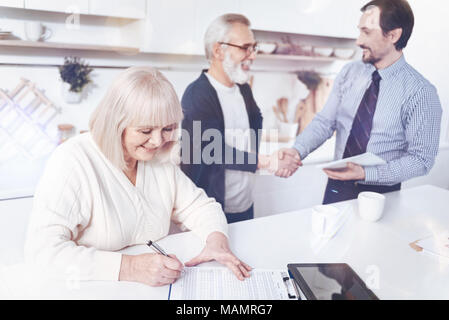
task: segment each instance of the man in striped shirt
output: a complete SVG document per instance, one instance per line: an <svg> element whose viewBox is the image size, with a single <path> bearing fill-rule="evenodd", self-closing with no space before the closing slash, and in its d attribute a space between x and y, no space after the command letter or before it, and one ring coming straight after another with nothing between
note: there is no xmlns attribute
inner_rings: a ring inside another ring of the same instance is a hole
<svg viewBox="0 0 449 320"><path fill-rule="evenodd" d="M280 157L286 154L300 156L301 160L321 145L336 132L335 160L349 157L368 152L372 152L385 160L388 164L376 166L361 166L351 163L343 170L324 170L329 178L323 202L325 204L356 198L361 191L371 191L383 193L399 190L402 182L411 178L427 174L432 167L439 148L440 129L442 109L435 87L406 62L402 51L411 35L414 23L413 13L406 0L374 0L365 5L362 9L363 14L359 22L360 35L356 44L363 49L363 61L350 63L344 67L337 77L331 94L324 108L297 139L293 148L282 150Z"/></svg>

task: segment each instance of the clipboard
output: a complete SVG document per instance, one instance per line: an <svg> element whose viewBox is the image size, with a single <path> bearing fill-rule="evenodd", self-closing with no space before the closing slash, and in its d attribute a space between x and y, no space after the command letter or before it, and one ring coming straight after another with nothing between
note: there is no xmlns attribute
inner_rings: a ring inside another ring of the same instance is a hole
<svg viewBox="0 0 449 320"><path fill-rule="evenodd" d="M292 300L302 300L302 298L300 292L290 271L288 271L288 276L286 272L283 278L284 285L285 285L287 290L288 298Z"/></svg>

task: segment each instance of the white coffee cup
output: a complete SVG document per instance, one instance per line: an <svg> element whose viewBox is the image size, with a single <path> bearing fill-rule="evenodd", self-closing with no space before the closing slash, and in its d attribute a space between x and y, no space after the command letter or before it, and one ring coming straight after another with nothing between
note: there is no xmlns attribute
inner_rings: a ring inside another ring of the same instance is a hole
<svg viewBox="0 0 449 320"><path fill-rule="evenodd" d="M25 36L27 40L31 41L35 41L46 40L50 38L52 34L52 30L46 27L41 23L39 22L25 22Z"/></svg>
<svg viewBox="0 0 449 320"><path fill-rule="evenodd" d="M382 217L383 212L385 203L385 196L379 193L373 192L361 192L358 196L358 205L359 213L360 217L366 220L374 222L378 220Z"/></svg>
<svg viewBox="0 0 449 320"><path fill-rule="evenodd" d="M313 207L312 220L312 232L316 235L327 238L329 238L333 236L337 230L336 230L341 217L341 213L339 209L333 206L327 205L321 205Z"/></svg>

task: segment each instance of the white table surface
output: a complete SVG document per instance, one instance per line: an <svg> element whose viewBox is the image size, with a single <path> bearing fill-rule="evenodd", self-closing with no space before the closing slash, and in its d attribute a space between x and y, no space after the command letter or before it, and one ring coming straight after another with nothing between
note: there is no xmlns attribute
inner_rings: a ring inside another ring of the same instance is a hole
<svg viewBox="0 0 449 320"><path fill-rule="evenodd" d="M417 253L409 247L409 243L423 237L449 229L449 191L431 186L422 186L388 194L384 215L380 221L373 223L360 219L356 212L356 200L335 204L342 208L351 206L351 218L331 241L318 246L310 231L312 210L308 209L241 222L229 226L231 248L237 256L255 268L267 268L286 269L287 263L310 263L329 262L348 263L371 288L380 299L449 299L449 259L439 258L424 252ZM0 201L0 214L3 218L0 233L0 264L7 265L0 268L0 291L7 298L106 299L167 299L169 286L154 288L135 283L115 282L73 282L70 277L64 282L49 281L32 274L23 264L23 246L27 217L32 205L32 198ZM158 243L167 251L176 254L184 263L201 251L200 240L190 232L169 235ZM146 246L136 246L122 250L127 253L134 254L150 251ZM218 265L214 262L202 265Z"/></svg>

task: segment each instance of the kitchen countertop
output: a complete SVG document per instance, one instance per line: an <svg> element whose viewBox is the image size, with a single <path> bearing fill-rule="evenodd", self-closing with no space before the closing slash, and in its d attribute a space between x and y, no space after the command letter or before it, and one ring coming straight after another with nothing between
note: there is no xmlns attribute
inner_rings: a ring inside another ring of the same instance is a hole
<svg viewBox="0 0 449 320"><path fill-rule="evenodd" d="M0 164L0 200L33 196L36 187L45 167L46 162L49 156L31 160L25 158L19 157L6 163Z"/></svg>

